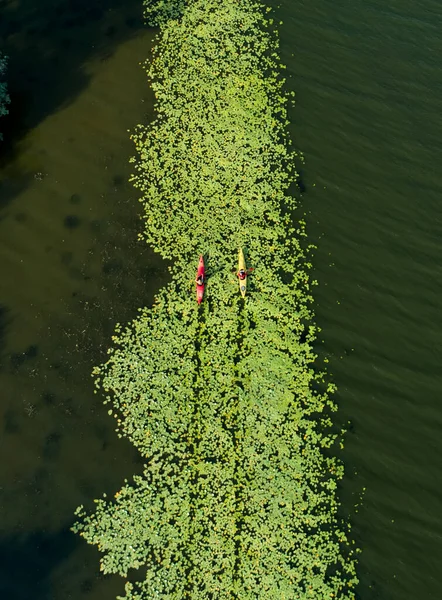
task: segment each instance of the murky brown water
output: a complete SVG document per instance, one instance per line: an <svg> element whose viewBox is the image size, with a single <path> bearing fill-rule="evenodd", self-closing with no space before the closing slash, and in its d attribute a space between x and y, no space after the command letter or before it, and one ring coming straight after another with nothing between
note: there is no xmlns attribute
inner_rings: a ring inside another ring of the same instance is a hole
<svg viewBox="0 0 442 600"><path fill-rule="evenodd" d="M106 2L92 10L87 3L60 3L36 9L29 3L1 3L1 30L10 59L11 118L4 124L5 141L1 149L0 191L0 353L1 482L0 497L0 597L10 600L83 598L96 600L114 597L123 588L120 578L100 578L97 553L68 531L76 505L90 502L95 496L118 489L123 479L139 469L138 456L129 444L117 438L100 398L93 393L92 367L103 360L115 323L133 318L138 307L150 302L154 291L167 280L167 268L137 238L140 225L136 193L127 182L130 171L128 160L133 150L127 130L151 115L152 98L139 62L147 58L153 33L140 27L141 2Z"/></svg>

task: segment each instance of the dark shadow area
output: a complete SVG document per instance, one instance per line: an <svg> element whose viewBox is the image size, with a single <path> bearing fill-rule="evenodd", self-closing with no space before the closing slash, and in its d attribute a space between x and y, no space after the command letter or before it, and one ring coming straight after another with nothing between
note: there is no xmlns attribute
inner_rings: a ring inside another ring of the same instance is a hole
<svg viewBox="0 0 442 600"><path fill-rule="evenodd" d="M0 543L0 598L10 600L48 600L52 597L50 586L50 576L56 566L67 558L81 541L68 530L63 530L55 534L35 533L28 535L24 534L1 538Z"/></svg>
<svg viewBox="0 0 442 600"><path fill-rule="evenodd" d="M37 3L30 0L0 0L0 49L9 57L7 76L8 89L11 99L8 115L2 118L0 126L4 139L0 147L0 169L9 164L18 152L18 144L23 137L44 119L72 101L88 85L90 77L83 64L92 57L107 60L121 43L140 32L144 27L142 14L143 6L139 0L42 0ZM10 201L35 175L31 173L27 177L21 173L20 183L4 178L0 181L1 191L0 208L5 207Z"/></svg>
<svg viewBox="0 0 442 600"><path fill-rule="evenodd" d="M64 227L71 230L75 229L79 227L81 223L81 219L76 215L67 215L64 220Z"/></svg>
<svg viewBox="0 0 442 600"><path fill-rule="evenodd" d="M25 363L29 360L31 360L37 357L39 351L38 344L32 344L20 352L15 352L10 354L10 362L11 370L15 372Z"/></svg>
<svg viewBox="0 0 442 600"><path fill-rule="evenodd" d="M2 367L6 344L6 330L10 323L9 311L6 306L0 304L0 370Z"/></svg>
<svg viewBox="0 0 442 600"><path fill-rule="evenodd" d="M303 170L297 166L297 173L296 184L298 188L300 194L302 194L306 192L307 191L305 181L305 176Z"/></svg>

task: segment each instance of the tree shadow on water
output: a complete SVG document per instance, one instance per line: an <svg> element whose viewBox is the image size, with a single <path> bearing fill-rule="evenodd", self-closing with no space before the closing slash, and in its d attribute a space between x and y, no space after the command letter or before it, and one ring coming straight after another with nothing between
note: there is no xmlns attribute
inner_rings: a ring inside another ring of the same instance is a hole
<svg viewBox="0 0 442 600"><path fill-rule="evenodd" d="M0 538L0 598L10 600L48 600L52 597L50 582L51 572L56 569L59 564L66 560L80 542L70 531L66 529L54 534L48 534L41 532L10 536Z"/></svg>
<svg viewBox="0 0 442 600"><path fill-rule="evenodd" d="M4 139L0 146L0 168L9 164L19 151L18 142L31 130L47 117L74 100L79 93L87 87L91 76L84 68L84 62L93 58L107 60L121 43L137 34L144 28L142 12L144 7L139 0L41 0L0 0L0 50L9 56L7 75L8 90L11 97L9 115L0 119L0 126ZM7 199L12 200L14 189Z"/></svg>
<svg viewBox="0 0 442 600"><path fill-rule="evenodd" d="M6 346L6 332L11 320L10 317L9 311L6 306L0 304L0 370L2 365L2 358L3 358Z"/></svg>

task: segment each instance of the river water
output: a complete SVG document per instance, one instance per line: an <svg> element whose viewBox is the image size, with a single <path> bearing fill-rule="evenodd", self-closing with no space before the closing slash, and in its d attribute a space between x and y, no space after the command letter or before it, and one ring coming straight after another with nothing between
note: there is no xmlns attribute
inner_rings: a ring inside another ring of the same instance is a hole
<svg viewBox="0 0 442 600"><path fill-rule="evenodd" d="M152 97L139 63L148 56L153 33L142 27L140 0L60 1L0 0L0 46L10 57L11 116L3 125L5 137L0 156L0 416L2 420L0 478L0 598L11 600L111 600L124 588L120 578L99 576L97 552L68 531L76 505L119 488L123 479L141 468L136 452L113 433L113 425L92 386L91 368L103 360L115 322L128 322L167 280L167 267L136 238L141 227L136 193L127 182L132 145L126 130L152 117ZM441 359L442 317L439 308L441 281L442 95L442 12L436 2L346 0L336 5L325 0L283 1L276 15L281 18L281 53L287 67L288 87L297 93L297 106L290 114L293 142L304 152L302 210L306 214L311 241L319 247L313 257L317 319L323 331L318 349L328 360L339 388L340 422L352 421L342 454L348 473L341 486L342 511L353 521L355 539L363 551L360 561L360 598L401 600L441 598L436 570L442 558L441 458L442 454ZM362 506L354 508L365 486Z"/></svg>

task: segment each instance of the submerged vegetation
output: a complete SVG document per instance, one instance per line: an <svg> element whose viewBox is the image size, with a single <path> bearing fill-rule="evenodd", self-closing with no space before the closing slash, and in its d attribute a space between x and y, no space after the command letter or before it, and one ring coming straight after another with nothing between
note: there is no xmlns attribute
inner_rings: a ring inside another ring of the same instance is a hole
<svg viewBox="0 0 442 600"><path fill-rule="evenodd" d="M287 97L278 56L278 43L266 7L250 0L192 0L179 18L164 19L158 42L146 69L157 99L155 121L149 126L140 125L132 136L137 150L133 179L145 211L143 238L167 259L173 259L172 283L159 292L153 307L141 309L139 317L128 327L118 326L107 363L95 369L97 388L105 391L110 414L116 418L118 435L129 438L145 458L144 474L125 484L112 500L99 499L92 514L79 507L74 529L102 552L101 570L126 576L129 570L145 567L141 581L126 584L126 600L221 600L225 599L276 600L354 598L356 560L348 525L339 520L336 488L344 470L330 449L337 441L328 415L337 408L332 398L334 387L317 367L312 345L317 333L311 310L309 263L300 242L305 235L303 225L294 221L295 198L290 193L296 174L287 131ZM245 247L247 262L255 268L243 301L233 272L239 247ZM194 298L194 277L199 254L205 254L208 277L205 300L199 308Z"/></svg>
<svg viewBox="0 0 442 600"><path fill-rule="evenodd" d="M7 91L7 86L4 80L7 64L7 58L0 51L0 117L8 114L7 105L10 101L10 98ZM2 135L0 131L0 140L2 139Z"/></svg>

